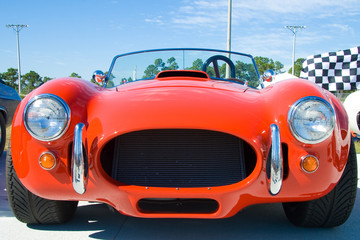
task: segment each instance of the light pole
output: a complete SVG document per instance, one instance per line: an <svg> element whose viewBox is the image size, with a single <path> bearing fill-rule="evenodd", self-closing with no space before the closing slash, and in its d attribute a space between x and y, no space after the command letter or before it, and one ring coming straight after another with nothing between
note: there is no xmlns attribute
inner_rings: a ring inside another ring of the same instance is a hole
<svg viewBox="0 0 360 240"><path fill-rule="evenodd" d="M11 28L16 32L17 36L17 46L18 64L18 79L19 91L19 95L21 92L21 77L20 60L20 52L19 37L19 33L21 29L25 27L29 27L29 25L19 24L10 24L6 25L6 27Z"/></svg>
<svg viewBox="0 0 360 240"><path fill-rule="evenodd" d="M232 0L229 0L228 5L228 21L227 38L227 51L231 51L231 30L232 12ZM230 78L230 69L228 64L226 64L226 78ZM228 58L230 59L230 54L228 54Z"/></svg>
<svg viewBox="0 0 360 240"><path fill-rule="evenodd" d="M292 65L292 75L294 75L295 58L295 46L296 36L296 32L302 29L304 29L307 27L305 26L285 26L285 28L289 29L292 33L293 31L293 48Z"/></svg>

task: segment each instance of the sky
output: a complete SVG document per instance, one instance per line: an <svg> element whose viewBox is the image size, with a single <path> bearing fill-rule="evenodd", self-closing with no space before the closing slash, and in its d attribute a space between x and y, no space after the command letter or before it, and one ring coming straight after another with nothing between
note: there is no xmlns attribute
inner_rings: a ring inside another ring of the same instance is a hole
<svg viewBox="0 0 360 240"><path fill-rule="evenodd" d="M86 79L90 79L94 70L107 71L114 55L140 50L162 48L208 48L226 50L227 40L228 0L86 0L0 0L0 72L6 72L8 68L17 68L17 44L15 31L5 26L9 24L28 24L29 28L23 28L20 32L21 74L24 74L32 70L44 77L57 78L66 77L74 72ZM293 32L283 27L289 25L300 25L307 28L296 33L295 58L305 58L311 55L347 49L360 45L360 0L232 0L232 27L231 50L269 58L282 63L286 71L292 66Z"/></svg>

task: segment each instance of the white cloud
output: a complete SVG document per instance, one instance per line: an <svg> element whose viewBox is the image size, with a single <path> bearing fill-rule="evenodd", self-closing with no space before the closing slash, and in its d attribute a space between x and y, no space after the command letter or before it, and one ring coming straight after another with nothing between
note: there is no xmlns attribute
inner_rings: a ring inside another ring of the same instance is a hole
<svg viewBox="0 0 360 240"><path fill-rule="evenodd" d="M356 15L360 14L360 4L359 0L328 1L329 0L255 0L247 1L242 0L240 1L233 1L233 18L234 24L241 24L253 21L258 22L271 23L282 21L292 21L302 19L320 19L332 17L337 17L345 15ZM171 19L171 23L192 25L196 24L223 25L227 20L228 0L222 0L215 1L209 0L200 0L192 2L186 1L173 15ZM198 21L200 20L207 20L205 21Z"/></svg>
<svg viewBox="0 0 360 240"><path fill-rule="evenodd" d="M335 23L333 24L329 24L328 27L337 29L338 30L345 33L345 32L349 32L353 33L354 31L354 29L348 25L346 24L339 24Z"/></svg>
<svg viewBox="0 0 360 240"><path fill-rule="evenodd" d="M145 19L145 23L146 22L152 23L163 24L162 16L156 16L158 17L149 18Z"/></svg>
<svg viewBox="0 0 360 240"><path fill-rule="evenodd" d="M296 43L296 58L309 56L313 54L335 50L341 46L349 44L352 48L352 41L347 41L351 35L354 40L358 31L356 28L360 21L360 0L344 0L340 1L324 0L240 0L233 1L232 18L232 50L249 53L255 56L264 56L280 61L284 64L291 62L292 54L292 33L283 27L287 25L307 25L306 29L297 34ZM220 0L216 1L210 0L183 0L180 6L160 18L155 16L151 22L162 24L170 30L184 36L192 32L199 39L210 38L217 42L217 46L225 46L226 33L227 29L228 0Z"/></svg>
<svg viewBox="0 0 360 240"><path fill-rule="evenodd" d="M15 53L13 51L6 49L0 49L0 52L7 53L5 54L10 54Z"/></svg>

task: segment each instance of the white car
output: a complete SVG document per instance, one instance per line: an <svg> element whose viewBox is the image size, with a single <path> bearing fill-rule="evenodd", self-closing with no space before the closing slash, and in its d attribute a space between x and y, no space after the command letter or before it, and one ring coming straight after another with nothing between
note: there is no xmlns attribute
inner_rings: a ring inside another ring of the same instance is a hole
<svg viewBox="0 0 360 240"><path fill-rule="evenodd" d="M348 114L349 119L350 129L355 133L360 135L360 91L355 91L357 92L352 93L345 99L344 104L346 110Z"/></svg>

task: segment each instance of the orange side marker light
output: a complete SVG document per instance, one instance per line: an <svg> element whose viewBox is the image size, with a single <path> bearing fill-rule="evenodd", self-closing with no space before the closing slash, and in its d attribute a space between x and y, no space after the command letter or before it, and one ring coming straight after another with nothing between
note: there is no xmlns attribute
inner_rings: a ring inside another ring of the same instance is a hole
<svg viewBox="0 0 360 240"><path fill-rule="evenodd" d="M46 152L42 154L39 159L39 163L42 168L46 170L50 170L54 168L56 165L56 160L55 155L49 152Z"/></svg>
<svg viewBox="0 0 360 240"><path fill-rule="evenodd" d="M312 155L307 155L309 156L304 157L301 162L301 166L304 171L308 173L312 173L316 171L317 170L319 166L319 162L317 158L316 157Z"/></svg>

